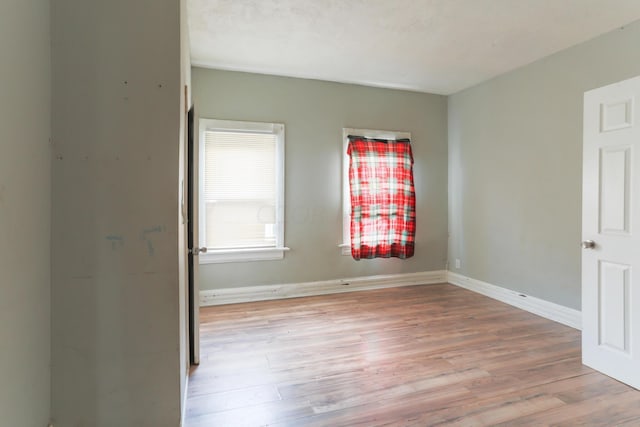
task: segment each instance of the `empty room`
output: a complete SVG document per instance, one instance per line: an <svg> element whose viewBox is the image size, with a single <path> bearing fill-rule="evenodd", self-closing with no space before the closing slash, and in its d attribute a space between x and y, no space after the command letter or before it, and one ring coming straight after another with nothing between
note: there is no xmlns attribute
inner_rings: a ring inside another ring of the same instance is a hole
<svg viewBox="0 0 640 427"><path fill-rule="evenodd" d="M0 427L398 426L640 426L640 274L639 203L640 149L640 3L635 0L8 0L0 3L1 104L0 132Z"/></svg>
<svg viewBox="0 0 640 427"><path fill-rule="evenodd" d="M192 97L198 119L193 132L199 143L198 247L206 248L197 261L200 314L199 366L192 368L187 399L187 425L583 425L640 424L639 392L582 364L587 365L638 388L639 358L631 353L634 340L632 254L630 246L614 256L606 247L631 238L634 187L631 126L637 116L631 103L637 80L624 93L614 89L589 102L583 93L637 76L640 59L633 46L640 38L640 24L629 24L632 3L466 2L214 2L195 0L189 3ZM603 160L590 164L591 149ZM618 179L620 191L606 188ZM408 153L411 163L396 163Z"/></svg>

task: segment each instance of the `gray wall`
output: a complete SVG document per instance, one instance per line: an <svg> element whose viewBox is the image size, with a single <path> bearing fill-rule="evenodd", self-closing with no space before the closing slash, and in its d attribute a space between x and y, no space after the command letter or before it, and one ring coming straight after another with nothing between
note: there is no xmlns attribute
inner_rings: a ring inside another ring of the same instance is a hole
<svg viewBox="0 0 640 427"><path fill-rule="evenodd" d="M200 269L201 290L256 285L301 282L372 275L440 270L445 268L447 252L447 157L446 98L442 96L309 80L194 68L192 72L194 100L199 117L251 121L281 122L286 125L285 184L285 244L292 249L281 261L217 264L202 265ZM417 231L415 256L409 260L383 259L354 261L351 257L343 256L337 246L342 241L341 185L342 127L408 131L412 133L415 162L414 170L417 202Z"/></svg>
<svg viewBox="0 0 640 427"><path fill-rule="evenodd" d="M51 209L50 154L50 77L49 0L7 0L0 3L0 264L0 426L45 426L49 419L50 397L50 213Z"/></svg>
<svg viewBox="0 0 640 427"><path fill-rule="evenodd" d="M52 322L52 415L56 426L176 426L180 416L180 346L178 240L180 104L181 92L179 0L153 0L139 1L57 0L52 3L53 89L53 138L52 279L53 283Z"/></svg>
<svg viewBox="0 0 640 427"><path fill-rule="evenodd" d="M182 403L186 396L188 375L190 366L189 354L188 293L188 273L186 241L188 229L186 218L182 215L187 212L182 204L176 207L179 211L178 237L179 305L180 359L180 394ZM191 105L190 95L191 87L191 65L188 28L187 0L180 0L180 37L181 41L180 54L181 87L187 87L186 92L181 93L180 111L186 112ZM180 133L178 183L182 195L187 193L185 174L186 166L186 135L187 129L186 114L180 114ZM181 203L186 203L186 198L180 197Z"/></svg>
<svg viewBox="0 0 640 427"><path fill-rule="evenodd" d="M455 272L573 308L580 309L580 274L582 139L582 92L640 74L640 23L636 23L549 57L480 85L449 97L449 224L451 233L449 251L452 268L456 258L461 260L461 269L450 268Z"/></svg>

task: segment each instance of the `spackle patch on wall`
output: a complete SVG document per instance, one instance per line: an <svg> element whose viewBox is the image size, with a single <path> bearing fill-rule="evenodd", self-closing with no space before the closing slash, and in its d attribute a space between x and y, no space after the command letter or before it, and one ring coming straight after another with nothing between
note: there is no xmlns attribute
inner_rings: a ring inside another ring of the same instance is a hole
<svg viewBox="0 0 640 427"><path fill-rule="evenodd" d="M113 234L115 235L108 235L104 238L111 242L111 249L114 251L124 246L124 240L123 236Z"/></svg>

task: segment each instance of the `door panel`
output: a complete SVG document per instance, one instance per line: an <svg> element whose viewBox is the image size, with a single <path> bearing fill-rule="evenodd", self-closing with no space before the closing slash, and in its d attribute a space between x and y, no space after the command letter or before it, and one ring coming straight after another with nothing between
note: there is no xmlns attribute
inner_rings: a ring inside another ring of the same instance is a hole
<svg viewBox="0 0 640 427"><path fill-rule="evenodd" d="M640 116L635 105L640 96L640 77L586 92L584 99L583 191L583 248L582 265L583 363L636 388L640 388L640 292L638 285L640 266L640 237L634 225L640 220L640 197L636 194L640 189L640 156L636 154L640 140Z"/></svg>
<svg viewBox="0 0 640 427"><path fill-rule="evenodd" d="M600 262L599 295L599 345L605 347L609 350L613 350L623 352L628 354L630 346L629 343L629 290L630 286L629 279L630 266L608 262Z"/></svg>
<svg viewBox="0 0 640 427"><path fill-rule="evenodd" d="M198 145L196 140L195 125L195 112L193 106L188 113L187 164L187 192L188 202L187 207L188 229L188 246L189 250L188 259L189 309L190 355L190 363L195 365L199 364L200 359L199 318L199 290L198 279L199 277L197 253L194 249L199 247L198 230L198 188L197 183L198 163Z"/></svg>
<svg viewBox="0 0 640 427"><path fill-rule="evenodd" d="M630 199L629 188L631 171L629 162L631 151L631 147L625 146L620 147L606 148L601 149L601 159L600 164L601 174L600 187L602 192L600 204L601 208L600 227L601 233L610 234L623 233L628 234Z"/></svg>

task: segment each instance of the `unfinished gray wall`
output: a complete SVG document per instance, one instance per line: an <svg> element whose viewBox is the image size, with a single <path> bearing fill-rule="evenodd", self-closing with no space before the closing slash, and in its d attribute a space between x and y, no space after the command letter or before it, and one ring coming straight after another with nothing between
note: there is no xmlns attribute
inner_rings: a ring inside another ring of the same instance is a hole
<svg viewBox="0 0 640 427"><path fill-rule="evenodd" d="M180 348L178 242L179 157L181 77L179 0L88 0L57 0L52 2L53 100L53 205L52 216L53 282L52 415L56 426L176 426L180 417Z"/></svg>
<svg viewBox="0 0 640 427"><path fill-rule="evenodd" d="M7 0L0 3L0 265L0 426L46 426L49 420L50 404L50 224L51 201L50 136L51 92L50 75L49 0Z"/></svg>
<svg viewBox="0 0 640 427"><path fill-rule="evenodd" d="M449 249L452 271L480 280L580 310L581 220L582 129L583 92L640 74L640 22L628 26L556 54L480 85L449 97L449 223L451 234ZM455 269L454 259L461 259L461 269Z"/></svg>
<svg viewBox="0 0 640 427"><path fill-rule="evenodd" d="M199 117L251 121L280 122L286 125L285 158L285 245L291 248L284 260L256 262L200 265L202 290L266 284L292 283L374 275L440 270L445 268L447 251L447 158L446 98L442 96L327 82L194 68L192 72L194 100ZM412 132L415 163L414 170L417 206L417 228L415 256L409 260L383 259L354 261L350 256L343 256L337 246L342 240L342 197L341 193L342 131L343 127L407 131Z"/></svg>
<svg viewBox="0 0 640 427"><path fill-rule="evenodd" d="M191 105L190 93L191 89L191 65L188 26L187 5L187 0L180 0L180 34L181 46L180 55L181 87L186 88L181 94L180 137L178 182L180 194L180 205L175 207L179 209L178 218L178 254L179 276L179 319L180 343L180 391L181 401L185 402L187 387L187 380L190 366L189 351L188 272L187 255L186 248L188 231L186 214L187 192L185 171L187 167L186 158L186 147L187 127L186 112Z"/></svg>

